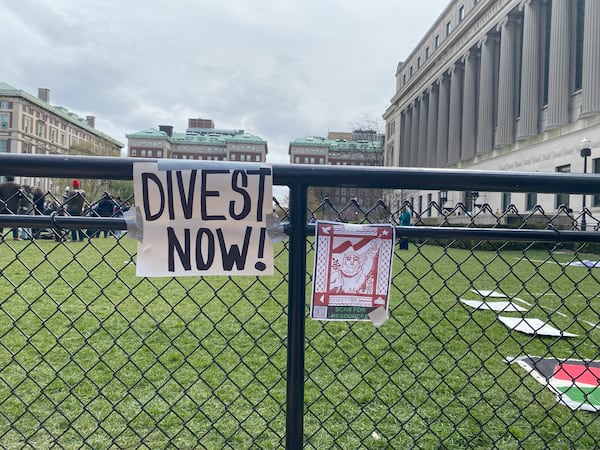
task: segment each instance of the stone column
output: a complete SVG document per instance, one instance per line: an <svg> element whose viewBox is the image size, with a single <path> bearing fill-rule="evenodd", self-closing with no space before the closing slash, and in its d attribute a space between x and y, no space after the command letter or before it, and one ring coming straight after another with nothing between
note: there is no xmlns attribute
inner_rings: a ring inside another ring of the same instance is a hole
<svg viewBox="0 0 600 450"><path fill-rule="evenodd" d="M410 166L410 138L412 126L412 106L410 105L404 110L405 117L403 130L403 134L402 163L403 167L407 167Z"/></svg>
<svg viewBox="0 0 600 450"><path fill-rule="evenodd" d="M521 88L519 129L518 138L526 138L539 134L540 93L541 80L541 70L543 66L542 55L543 57L542 22L542 12L540 0L525 0L523 5L524 13L523 48L521 78Z"/></svg>
<svg viewBox="0 0 600 450"><path fill-rule="evenodd" d="M462 132L461 130L462 141L460 159L470 159L475 156L476 142L477 110L478 84L478 74L479 50L471 50L464 59L465 66L463 98L462 125Z"/></svg>
<svg viewBox="0 0 600 450"><path fill-rule="evenodd" d="M438 83L440 87L439 90L438 126L437 131L437 138L436 167L446 167L448 162L448 131L449 109L449 85L450 81L445 74L440 79Z"/></svg>
<svg viewBox="0 0 600 450"><path fill-rule="evenodd" d="M496 132L495 147L500 147L514 143L514 132L516 119L515 114L516 82L516 60L515 47L517 26L518 22L515 18L508 16L503 21L498 28L501 33L500 44L500 55L498 89L498 120Z"/></svg>
<svg viewBox="0 0 600 450"><path fill-rule="evenodd" d="M418 153L419 131L420 102L417 98L413 103L413 107L411 127L410 154L410 167L417 167Z"/></svg>
<svg viewBox="0 0 600 450"><path fill-rule="evenodd" d="M548 119L547 128L550 129L569 123L569 108L571 85L570 81L571 41L571 6L572 0L553 0L551 12L551 28L548 85Z"/></svg>
<svg viewBox="0 0 600 450"><path fill-rule="evenodd" d="M461 147L461 131L462 109L462 102L464 78L464 68L462 63L455 63L451 71L450 102L448 141L448 165L456 164L460 159Z"/></svg>
<svg viewBox="0 0 600 450"><path fill-rule="evenodd" d="M420 106L419 129L419 135L418 152L417 165L420 167L426 167L427 157L428 122L427 124L428 113L429 99L426 93L423 93L420 97Z"/></svg>
<svg viewBox="0 0 600 450"><path fill-rule="evenodd" d="M436 167L437 130L438 126L438 116L439 94L439 89L436 82L434 85L430 87L428 91L429 95L427 134L428 134L427 145L427 151L426 166L431 168Z"/></svg>
<svg viewBox="0 0 600 450"><path fill-rule="evenodd" d="M402 137L402 125L403 115L398 113L397 120L397 131L396 135L394 139L394 150L393 148L394 157L392 163L392 167L400 167L401 163L401 156L400 156Z"/></svg>
<svg viewBox="0 0 600 450"><path fill-rule="evenodd" d="M487 35L480 44L481 52L480 75L480 84L478 104L477 137L477 154L482 154L493 150L494 122L494 111L496 102L495 87L496 76L495 63L498 39L495 35Z"/></svg>
<svg viewBox="0 0 600 450"><path fill-rule="evenodd" d="M582 88L582 115L600 112L600 84L599 80L600 72L600 1L596 0L586 0L585 5L584 34Z"/></svg>

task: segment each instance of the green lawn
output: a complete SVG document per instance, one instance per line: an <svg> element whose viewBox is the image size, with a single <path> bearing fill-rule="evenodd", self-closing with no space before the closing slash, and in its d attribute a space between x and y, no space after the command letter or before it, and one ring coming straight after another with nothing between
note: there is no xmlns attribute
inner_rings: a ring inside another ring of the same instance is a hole
<svg viewBox="0 0 600 450"><path fill-rule="evenodd" d="M99 239L81 243L7 241L0 244L0 444L7 448L234 448L283 448L285 441L287 298L287 244L276 246L276 276L141 279L135 276L135 243L129 239ZM504 358L525 355L598 359L600 334L586 322L600 322L600 308L596 303L600 284L595 270L561 265L574 259L597 259L592 255L551 252L541 250L484 252L412 244L409 251L396 252L389 321L378 330L369 323L326 323L306 320L305 446L314 449L339 448L594 448L600 436L600 426L594 413L574 412L556 402L553 394ZM459 303L459 298L478 299L471 289L500 290L535 305L524 315L549 321L555 326L580 335L570 339L535 337L508 330L491 311L475 311ZM307 262L312 267L313 252L309 252ZM307 278L307 300L311 285Z"/></svg>

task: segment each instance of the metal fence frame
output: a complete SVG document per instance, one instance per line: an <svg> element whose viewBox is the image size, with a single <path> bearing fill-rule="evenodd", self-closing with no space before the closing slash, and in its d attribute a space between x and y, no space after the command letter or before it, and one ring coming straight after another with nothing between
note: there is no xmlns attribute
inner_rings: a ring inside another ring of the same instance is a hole
<svg viewBox="0 0 600 450"><path fill-rule="evenodd" d="M286 449L298 449L303 448L305 327L306 313L305 309L307 236L314 234L314 225L307 225L307 189L316 186L394 189L472 190L494 192L521 192L591 194L600 194L600 175L590 174L539 173L407 168L341 167L273 164L273 184L289 187L289 224L284 228L289 236L288 320L286 424ZM0 154L0 175L67 178L72 177L98 179L131 180L134 162L157 161L140 158L121 158ZM432 227L403 227L402 234L409 237L431 237L459 239L600 243L600 232L590 231L517 229ZM22 216L0 215L0 226L14 226L68 228L83 227L93 229L127 229L126 222L120 218L45 216Z"/></svg>

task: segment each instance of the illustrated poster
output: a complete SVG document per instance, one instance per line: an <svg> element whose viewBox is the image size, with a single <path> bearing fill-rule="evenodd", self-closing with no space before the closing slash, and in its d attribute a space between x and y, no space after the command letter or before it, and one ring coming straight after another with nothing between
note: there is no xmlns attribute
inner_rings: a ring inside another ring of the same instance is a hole
<svg viewBox="0 0 600 450"><path fill-rule="evenodd" d="M387 316L395 234L394 226L387 224L370 224L360 225L319 221L316 224L316 245L311 306L311 318L319 320L371 320L368 315L376 310L384 310Z"/></svg>

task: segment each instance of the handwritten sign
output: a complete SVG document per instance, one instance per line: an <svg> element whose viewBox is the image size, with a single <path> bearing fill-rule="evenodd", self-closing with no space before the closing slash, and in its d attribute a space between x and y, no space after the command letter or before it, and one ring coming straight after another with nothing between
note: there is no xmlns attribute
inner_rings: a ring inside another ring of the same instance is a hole
<svg viewBox="0 0 600 450"><path fill-rule="evenodd" d="M392 264L394 239L394 227L388 224L376 225L357 225L318 221L316 227L316 247L313 280L313 292L311 304L311 318L321 320L373 320L369 315L380 309L387 313Z"/></svg>
<svg viewBox="0 0 600 450"><path fill-rule="evenodd" d="M149 277L207 275L268 275L273 273L273 247L267 236L266 218L272 211L272 171L270 166L254 164L203 163L196 161L166 163L135 163L133 172L135 201L139 216L137 227L142 227L142 241L138 240L137 275Z"/></svg>

